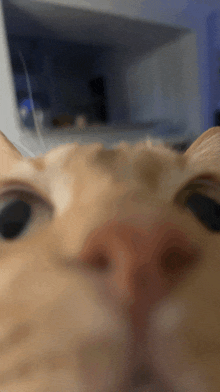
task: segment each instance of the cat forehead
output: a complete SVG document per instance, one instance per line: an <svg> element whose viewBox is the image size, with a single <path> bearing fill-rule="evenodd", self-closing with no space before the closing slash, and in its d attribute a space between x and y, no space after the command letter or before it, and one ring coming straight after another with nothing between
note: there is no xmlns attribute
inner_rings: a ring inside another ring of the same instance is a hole
<svg viewBox="0 0 220 392"><path fill-rule="evenodd" d="M105 149L101 143L95 143L91 145L82 146L76 143L63 146L51 151L41 158L38 157L32 160L32 165L39 171L51 169L58 170L65 172L77 173L81 170L90 174L100 173L100 169L103 172L121 180L127 180L128 175L136 180L144 181L148 182L151 186L155 187L162 174L174 168L182 171L186 166L186 158L168 149L161 145L154 146L148 142L137 143L133 146L123 142L112 149Z"/></svg>
<svg viewBox="0 0 220 392"><path fill-rule="evenodd" d="M92 192L92 189L100 184L102 190L103 187L113 194L118 188L120 183L122 185L125 193L140 186L147 187L151 193L159 193L162 198L165 193L168 200L171 193L180 186L184 178L187 176L186 161L185 157L170 150L161 145L154 146L148 142L142 142L133 146L126 143L121 143L114 148L109 150L104 148L101 143L96 143L89 145L78 145L77 143L59 146L59 147L43 155L28 159L24 158L16 162L7 174L1 178L7 182L20 182L32 186L46 197L57 199L57 194L63 195L61 199L68 198L68 203L66 201L65 206L68 204L74 195L83 191Z"/></svg>
<svg viewBox="0 0 220 392"><path fill-rule="evenodd" d="M186 167L186 158L160 145L154 146L148 142L142 142L133 146L123 142L112 149L105 149L101 143L96 143L89 145L79 145L76 143L64 145L52 150L45 154L32 158L23 159L15 164L13 169L8 175L12 177L15 173L18 177L31 178L35 175L42 178L46 176L48 181L53 181L60 175L75 175L79 174L100 175L100 171L104 174L114 177L121 181L126 180L129 176L142 182L148 182L150 186L155 187L158 181L163 174L175 168L181 171Z"/></svg>

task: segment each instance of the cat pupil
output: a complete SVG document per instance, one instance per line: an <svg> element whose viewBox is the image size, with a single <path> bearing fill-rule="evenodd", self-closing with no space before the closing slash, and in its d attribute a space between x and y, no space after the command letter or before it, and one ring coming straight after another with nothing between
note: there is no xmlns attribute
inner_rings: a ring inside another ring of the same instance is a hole
<svg viewBox="0 0 220 392"><path fill-rule="evenodd" d="M31 206L25 202L21 200L14 200L5 206L0 213L0 233L4 239L13 239L19 236L22 232L29 221L31 214Z"/></svg>
<svg viewBox="0 0 220 392"><path fill-rule="evenodd" d="M217 202L210 198L204 195L195 193L195 194L190 195L188 199L187 200L186 204L196 216L209 230L216 231L216 232L220 231L220 206Z"/></svg>

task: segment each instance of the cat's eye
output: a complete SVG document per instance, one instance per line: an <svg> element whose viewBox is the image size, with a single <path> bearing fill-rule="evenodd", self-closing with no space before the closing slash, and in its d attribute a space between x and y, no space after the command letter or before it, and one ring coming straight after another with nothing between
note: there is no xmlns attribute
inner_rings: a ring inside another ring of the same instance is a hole
<svg viewBox="0 0 220 392"><path fill-rule="evenodd" d="M211 198L205 195L198 193L193 193L186 199L185 203L185 207L186 205L194 214L204 226L213 231L218 232L220 231L220 204Z"/></svg>
<svg viewBox="0 0 220 392"><path fill-rule="evenodd" d="M5 239L14 239L21 235L24 230L28 224L30 220L32 211L32 206L26 202L22 200L15 200L17 199L11 201L2 208L0 212L0 235Z"/></svg>
<svg viewBox="0 0 220 392"><path fill-rule="evenodd" d="M21 237L30 232L34 229L42 228L42 225L51 218L52 209L51 205L44 200L40 197L30 192L22 191L17 191L10 192L5 194L0 197L0 238L7 240L14 240Z"/></svg>
<svg viewBox="0 0 220 392"><path fill-rule="evenodd" d="M191 182L181 190L176 197L176 202L181 206L191 211L204 227L211 231L216 232L220 232L220 187L219 182L205 177L201 177Z"/></svg>

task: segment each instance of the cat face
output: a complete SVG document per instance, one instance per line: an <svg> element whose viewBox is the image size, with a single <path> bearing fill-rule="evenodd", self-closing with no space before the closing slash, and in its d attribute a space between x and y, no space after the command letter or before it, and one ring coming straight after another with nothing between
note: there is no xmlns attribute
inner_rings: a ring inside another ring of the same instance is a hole
<svg viewBox="0 0 220 392"><path fill-rule="evenodd" d="M43 391L60 392L123 392L172 391L217 391L220 386L219 366L220 362L219 260L220 248L220 172L219 168L220 128L213 128L202 135L184 154L180 155L161 146L152 146L145 142L132 146L123 143L112 150L106 150L98 143L87 146L73 144L62 146L36 158L25 158L1 135L0 189L0 234L1 269L0 280L0 389L9 392Z"/></svg>

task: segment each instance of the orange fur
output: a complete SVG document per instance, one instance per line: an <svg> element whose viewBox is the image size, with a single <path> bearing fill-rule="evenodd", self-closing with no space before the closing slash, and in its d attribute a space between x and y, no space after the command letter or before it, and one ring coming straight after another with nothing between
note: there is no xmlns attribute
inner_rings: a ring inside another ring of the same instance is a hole
<svg viewBox="0 0 220 392"><path fill-rule="evenodd" d="M219 128L214 128L203 134L186 153L179 155L161 145L153 146L146 142L133 146L123 143L111 150L105 150L101 144L82 146L77 144L62 146L34 159L22 157L4 135L0 133L0 206L10 199L20 199L32 206L31 220L23 232L15 239L1 239L0 310L0 390L10 392L137 392L159 391L212 392L220 391L220 309L219 260L220 248L219 233L208 230L186 207L184 202L188 189L202 189L202 193L220 203ZM147 374L151 374L151 380L146 380Z"/></svg>

